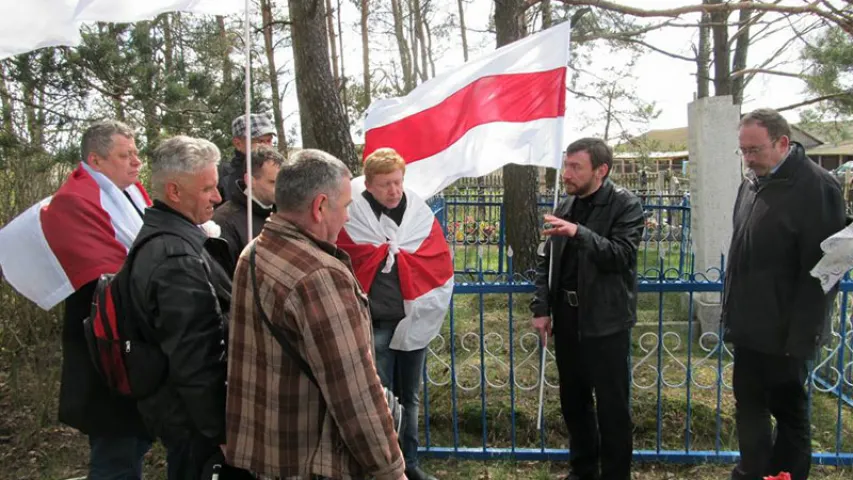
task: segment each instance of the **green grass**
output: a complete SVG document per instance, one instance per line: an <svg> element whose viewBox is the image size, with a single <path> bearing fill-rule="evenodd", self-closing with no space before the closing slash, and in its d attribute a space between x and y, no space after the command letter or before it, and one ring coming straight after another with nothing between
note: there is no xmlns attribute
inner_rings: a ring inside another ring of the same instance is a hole
<svg viewBox="0 0 853 480"><path fill-rule="evenodd" d="M88 447L84 436L56 422L60 356L58 345L58 328L39 333L17 332L25 347L0 352L0 472L0 479L59 479L85 475ZM456 295L454 317L457 377L472 391L456 388L459 446L481 447L483 431L479 369L480 295ZM632 390L635 449L654 450L658 442L658 408L662 418L660 444L663 450L683 450L686 438L688 393L685 388L663 387L659 403L656 388ZM487 387L485 412L488 447L511 447L513 405L515 409L516 446L524 448L538 448L541 436L535 425L538 389L516 389L514 405L508 388ZM684 377L678 362L687 364L686 307L680 294L641 294L638 302L641 323L635 330L632 348L635 362L644 355L639 338L646 332L657 332L658 307L663 304L665 332L681 332L681 345L670 335L664 342L671 353L663 356L667 381L677 382ZM737 450L734 420L734 404L731 392L723 389L718 405L717 388L703 389L692 387L690 394L690 445L692 450L714 450L719 432L721 450ZM425 459L424 465L443 479L489 478L554 479L566 474L567 466L563 463L495 461L483 462ZM482 295L482 322L489 351L485 356L486 378L495 384L509 381L508 356L509 347L508 302L507 295ZM530 295L513 295L513 330L517 381L524 386L536 385L538 358L537 340L530 334L528 303ZM430 446L453 446L452 392L449 386L430 385L424 394L429 396ZM815 393L812 404L813 444L815 452L835 452L838 400L831 395ZM638 464L633 478L648 480L683 478L696 479L725 478L729 466L707 465L689 467ZM567 434L560 415L557 390L547 389L545 408L546 445L551 448L567 448ZM694 334L689 346L693 349L693 375L702 385L716 385L716 356L702 367L701 360L704 355ZM436 343L432 345L438 356L429 356L430 377L439 382L449 379L449 343ZM146 457L146 479L162 479L165 475L165 454L159 445ZM853 453L853 411L844 405L841 422L841 451ZM812 479L837 480L850 477L850 471L816 468ZM642 368L635 371L637 383L654 384L654 371ZM551 362L546 371L549 383L557 384L556 370ZM444 338L449 339L449 321L443 327ZM653 354L646 364L657 365L657 354ZM730 384L730 369L725 372Z"/></svg>

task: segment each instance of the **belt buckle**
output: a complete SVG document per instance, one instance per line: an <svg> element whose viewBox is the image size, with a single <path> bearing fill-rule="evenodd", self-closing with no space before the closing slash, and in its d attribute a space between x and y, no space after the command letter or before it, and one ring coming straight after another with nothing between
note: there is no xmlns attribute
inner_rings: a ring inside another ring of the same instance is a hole
<svg viewBox="0 0 853 480"><path fill-rule="evenodd" d="M578 307L579 303L578 298L577 291L571 291L567 290L565 291L567 300L569 306L574 307Z"/></svg>

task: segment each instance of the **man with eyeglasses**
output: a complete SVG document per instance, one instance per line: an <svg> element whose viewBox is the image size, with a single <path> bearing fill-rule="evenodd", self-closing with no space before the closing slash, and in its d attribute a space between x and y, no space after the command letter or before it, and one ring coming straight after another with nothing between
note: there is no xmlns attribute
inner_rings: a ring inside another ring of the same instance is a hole
<svg viewBox="0 0 853 480"><path fill-rule="evenodd" d="M726 341L734 345L733 385L736 402L736 421L741 458L731 475L732 480L756 480L784 471L790 473L793 480L806 480L810 469L811 452L807 394L804 386L808 377L808 361L813 358L826 330L835 292L825 295L817 279L810 276L810 271L823 255L819 243L845 226L845 208L840 185L830 174L807 157L803 146L790 140L791 131L787 122L778 112L768 109L759 109L745 115L740 122L738 151L748 170L740 187L734 209L734 226L726 270L722 314ZM770 415L776 419L776 432L771 431Z"/></svg>

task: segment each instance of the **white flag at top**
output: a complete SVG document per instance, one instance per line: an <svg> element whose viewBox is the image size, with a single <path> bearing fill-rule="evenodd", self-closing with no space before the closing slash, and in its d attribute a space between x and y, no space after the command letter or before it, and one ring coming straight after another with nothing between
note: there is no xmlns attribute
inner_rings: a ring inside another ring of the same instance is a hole
<svg viewBox="0 0 853 480"><path fill-rule="evenodd" d="M428 198L459 178L482 176L509 163L558 168L561 162L563 124L565 112L566 76L570 45L570 22L563 23L503 47L422 84L406 96L379 100L369 106L365 121L365 157L377 149L385 147L394 148L407 162L406 186L424 198Z"/></svg>
<svg viewBox="0 0 853 480"><path fill-rule="evenodd" d="M0 59L45 47L60 46L77 46L81 39L79 30L82 22L132 22L150 19L164 12L177 11L202 14L226 15L244 11L246 0L0 0Z"/></svg>

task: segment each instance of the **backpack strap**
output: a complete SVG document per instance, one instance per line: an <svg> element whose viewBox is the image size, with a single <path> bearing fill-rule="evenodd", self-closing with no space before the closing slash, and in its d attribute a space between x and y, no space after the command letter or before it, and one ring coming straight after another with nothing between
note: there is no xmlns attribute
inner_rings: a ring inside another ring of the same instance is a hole
<svg viewBox="0 0 853 480"><path fill-rule="evenodd" d="M318 383L309 366L305 360L299 356L295 349L279 330L274 326L265 312L261 303L257 284L256 267L256 242L252 242L250 248L250 272L256 311L282 348L300 368L305 375L319 388Z"/></svg>

